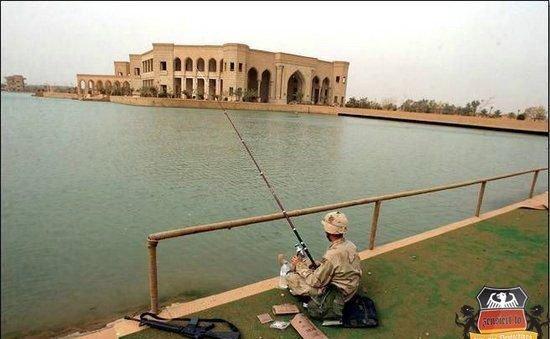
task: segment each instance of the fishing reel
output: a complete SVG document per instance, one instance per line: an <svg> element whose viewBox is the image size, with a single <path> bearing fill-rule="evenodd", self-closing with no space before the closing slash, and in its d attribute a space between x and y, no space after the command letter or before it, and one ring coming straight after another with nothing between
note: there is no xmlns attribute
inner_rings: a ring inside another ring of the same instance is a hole
<svg viewBox="0 0 550 339"><path fill-rule="evenodd" d="M306 259L310 256L307 255L307 250L305 246L299 243L298 243L294 245L296 250L296 256L302 260L306 262L310 261L309 262L309 268L315 270L318 266L318 265L310 260L308 260Z"/></svg>
<svg viewBox="0 0 550 339"><path fill-rule="evenodd" d="M294 245L294 246L296 250L296 256L300 257L302 259L306 258L307 254L306 256L305 248L302 244L298 243Z"/></svg>

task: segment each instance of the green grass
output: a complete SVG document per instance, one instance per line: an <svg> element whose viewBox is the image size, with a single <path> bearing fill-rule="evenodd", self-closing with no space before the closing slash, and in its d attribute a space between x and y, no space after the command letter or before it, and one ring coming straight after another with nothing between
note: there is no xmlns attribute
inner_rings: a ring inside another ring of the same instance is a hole
<svg viewBox="0 0 550 339"><path fill-rule="evenodd" d="M484 285L500 287L522 286L529 296L527 307L540 303L548 311L548 212L523 209L519 209L500 216L363 261L363 271L362 288L375 302L379 314L380 326L375 329L342 329L321 327L319 322L314 323L330 338L461 338L461 329L454 322L455 313L465 304L478 308L476 295ZM299 304L287 291L272 290L194 314L203 318L223 318L232 322L241 330L243 338L300 338L292 326L281 332L259 323L256 314L270 312L271 305L288 302ZM182 337L150 329L124 337L130 339L162 337ZM291 317L275 317L286 321Z"/></svg>

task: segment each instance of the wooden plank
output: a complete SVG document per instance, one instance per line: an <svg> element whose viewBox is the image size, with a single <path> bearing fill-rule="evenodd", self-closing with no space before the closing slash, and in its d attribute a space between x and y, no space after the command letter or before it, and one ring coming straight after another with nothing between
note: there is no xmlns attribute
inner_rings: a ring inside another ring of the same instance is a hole
<svg viewBox="0 0 550 339"><path fill-rule="evenodd" d="M303 339L328 339L328 337L322 332L304 315L300 313L293 318L290 323L300 335Z"/></svg>

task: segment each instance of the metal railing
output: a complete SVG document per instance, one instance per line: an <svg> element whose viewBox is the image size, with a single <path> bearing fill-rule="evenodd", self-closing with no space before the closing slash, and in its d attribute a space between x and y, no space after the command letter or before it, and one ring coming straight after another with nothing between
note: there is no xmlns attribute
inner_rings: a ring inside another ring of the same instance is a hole
<svg viewBox="0 0 550 339"><path fill-rule="evenodd" d="M474 215L479 217L486 186L487 182L513 177L530 173L534 173L529 194L529 198L533 197L536 182L540 171L548 170L548 166L504 175L423 189L408 191L341 202L327 205L317 206L302 209L287 211L288 217L296 217L337 209L373 203L375 204L374 210L372 216L369 243L369 250L374 249L378 222L382 202L384 201L436 192L480 184L480 188ZM158 313L159 308L158 301L158 290L156 249L159 241L177 237L226 229L284 219L283 212L270 214L201 225L193 226L167 231L150 234L147 239L149 255L149 278L150 292L151 312Z"/></svg>

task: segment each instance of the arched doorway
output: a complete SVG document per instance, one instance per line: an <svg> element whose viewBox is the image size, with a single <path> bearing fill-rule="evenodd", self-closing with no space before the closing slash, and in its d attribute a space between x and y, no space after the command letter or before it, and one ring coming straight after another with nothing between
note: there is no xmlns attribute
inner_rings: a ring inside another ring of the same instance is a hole
<svg viewBox="0 0 550 339"><path fill-rule="evenodd" d="M260 93L260 100L261 102L265 103L269 102L270 84L270 72L266 69L262 74L261 78Z"/></svg>
<svg viewBox="0 0 550 339"><path fill-rule="evenodd" d="M254 68L250 68L247 74L247 88L250 93L254 90L255 94L249 94L247 98L246 97L246 101L255 101L258 96L259 91L258 90L258 73L256 69Z"/></svg>
<svg viewBox="0 0 550 339"><path fill-rule="evenodd" d="M121 86L119 81L118 80L114 82L113 96L114 95L116 96L121 95Z"/></svg>
<svg viewBox="0 0 550 339"><path fill-rule="evenodd" d="M330 99L329 95L330 83L328 77L325 77L322 83L321 88L321 92L320 97L321 95L321 99L320 101L324 104L328 104Z"/></svg>
<svg viewBox="0 0 550 339"><path fill-rule="evenodd" d="M96 84L97 90L99 93L104 94L104 89L103 82L100 80L98 80Z"/></svg>
<svg viewBox="0 0 550 339"><path fill-rule="evenodd" d="M95 91L95 85L93 80L89 80L88 83L88 90L89 94L93 94Z"/></svg>
<svg viewBox="0 0 550 339"><path fill-rule="evenodd" d="M125 95L131 95L131 89L130 85L128 81L124 81L122 87L122 94Z"/></svg>
<svg viewBox="0 0 550 339"><path fill-rule="evenodd" d="M196 90L197 94L196 99L201 100L203 100L205 97L205 79L201 78L198 78L197 81L197 86ZM197 63L197 67L198 69L198 65Z"/></svg>
<svg viewBox="0 0 550 339"><path fill-rule="evenodd" d="M320 94L320 81L318 77L316 76L315 76L312 81L311 98L313 104L317 104L319 102Z"/></svg>
<svg viewBox="0 0 550 339"><path fill-rule="evenodd" d="M295 71L289 78L287 86L287 103L294 102L300 103L302 101L304 93L303 94L304 85L305 81L303 76L300 71Z"/></svg>
<svg viewBox="0 0 550 339"><path fill-rule="evenodd" d="M86 81L84 80L80 80L79 84L79 88L82 94L83 93L86 91Z"/></svg>
<svg viewBox="0 0 550 339"><path fill-rule="evenodd" d="M105 83L105 93L107 94L111 94L112 92L112 85L111 81L107 80Z"/></svg>

